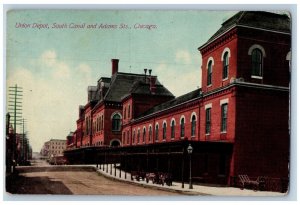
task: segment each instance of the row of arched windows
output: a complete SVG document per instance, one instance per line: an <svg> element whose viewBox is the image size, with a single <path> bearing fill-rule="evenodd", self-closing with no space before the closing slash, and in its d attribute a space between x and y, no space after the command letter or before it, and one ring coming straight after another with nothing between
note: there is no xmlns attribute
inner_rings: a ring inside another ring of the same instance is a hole
<svg viewBox="0 0 300 205"><path fill-rule="evenodd" d="M146 127L143 127L142 132L142 134L140 128L137 128L137 131L134 129L132 133L132 144L145 143L147 139L150 144L152 141L153 134L152 129L152 125L149 125L148 130L148 138L147 138L147 134ZM186 137L186 128L185 130L186 125L186 121L184 116L181 116L180 121L180 138L182 138ZM192 113L190 123L191 121L191 137L194 137L196 134L196 125L197 117L195 113ZM174 118L171 119L170 128L170 136L171 140L176 138L175 137L176 122ZM165 141L167 137L167 121L163 121L162 126L162 140ZM155 125L154 132L154 141L158 143L159 137L159 124L158 121ZM129 131L125 131L124 133L123 131L123 144L129 144L130 142L130 136Z"/></svg>
<svg viewBox="0 0 300 205"><path fill-rule="evenodd" d="M99 115L92 124L91 117L89 116L88 115L85 119L85 124L84 135L88 135L94 133L101 131L104 129L104 115L102 114L103 115ZM114 112L111 117L112 125L112 131L121 131L121 120L122 118L120 113L118 112ZM92 130L92 133L91 132Z"/></svg>
<svg viewBox="0 0 300 205"><path fill-rule="evenodd" d="M257 78L261 79L263 75L263 58L266 57L265 51L263 47L257 44L253 44L249 49L247 54L251 56L251 77L253 78ZM230 49L226 47L223 51L221 59L223 63L222 68L222 80L224 80L228 79L229 73L229 67ZM211 86L212 85L212 81L213 71L214 61L213 57L209 57L208 61L207 62L207 86Z"/></svg>
<svg viewBox="0 0 300 205"><path fill-rule="evenodd" d="M129 103L127 107L125 105L124 108L123 112L124 120L131 117L131 108Z"/></svg>

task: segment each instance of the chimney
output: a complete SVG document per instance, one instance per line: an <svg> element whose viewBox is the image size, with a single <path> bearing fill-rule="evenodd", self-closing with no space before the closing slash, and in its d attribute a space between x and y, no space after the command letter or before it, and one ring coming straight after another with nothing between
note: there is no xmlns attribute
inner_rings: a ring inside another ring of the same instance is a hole
<svg viewBox="0 0 300 205"><path fill-rule="evenodd" d="M112 65L112 75L113 75L118 72L118 67L119 59L111 59Z"/></svg>
<svg viewBox="0 0 300 205"><path fill-rule="evenodd" d="M147 83L147 69L145 67L144 71L145 75L145 83Z"/></svg>

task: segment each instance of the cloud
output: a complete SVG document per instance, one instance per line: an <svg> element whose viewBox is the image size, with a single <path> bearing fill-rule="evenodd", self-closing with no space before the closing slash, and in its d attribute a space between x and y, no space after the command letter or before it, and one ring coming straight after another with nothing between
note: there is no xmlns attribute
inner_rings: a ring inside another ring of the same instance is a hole
<svg viewBox="0 0 300 205"><path fill-rule="evenodd" d="M175 55L175 60L177 63L186 64L191 64L192 60L190 53L186 50L178 50Z"/></svg>
<svg viewBox="0 0 300 205"><path fill-rule="evenodd" d="M155 69L157 72L159 81L177 97L179 96L187 93L198 88L201 84L200 77L200 70L198 66L184 65L178 65L168 64L161 62Z"/></svg>
<svg viewBox="0 0 300 205"><path fill-rule="evenodd" d="M23 87L23 98L22 102L23 108L22 115L27 121L26 130L29 131L29 139L34 151L39 151L44 143L52 138L65 139L69 131L74 131L76 127L76 122L78 115L78 105L86 102L86 87L92 80L91 70L90 66L82 62L79 62L71 67L69 63L59 60L55 51L53 50L47 50L41 54L39 58L31 62L30 68L25 66L21 67L7 68L14 71L7 76L7 86L17 85ZM30 69L35 67L39 68L39 70ZM22 131L18 127L16 131ZM89 83L85 81L90 80Z"/></svg>
<svg viewBox="0 0 300 205"><path fill-rule="evenodd" d="M49 67L51 67L55 65L57 60L56 52L53 50L48 50L46 51L45 51L41 54L40 59L41 63Z"/></svg>
<svg viewBox="0 0 300 205"><path fill-rule="evenodd" d="M66 63L59 61L57 62L56 62L54 66L55 66L53 73L54 78L61 79L69 78L70 76L70 69L69 67Z"/></svg>
<svg viewBox="0 0 300 205"><path fill-rule="evenodd" d="M84 63L80 63L78 67L77 68L78 72L79 70L79 74L84 76L87 83L88 81L90 84L91 80L91 70L92 70L90 66Z"/></svg>
<svg viewBox="0 0 300 205"><path fill-rule="evenodd" d="M61 60L58 58L55 50L47 50L42 53L37 61L33 61L32 64L34 65L38 65L38 67L43 68L47 67L46 68L48 72L49 71L54 79L55 80L67 79L68 78L71 76L71 70L68 64L62 60ZM43 70L42 73L46 73L47 72ZM46 77L49 78L49 76Z"/></svg>

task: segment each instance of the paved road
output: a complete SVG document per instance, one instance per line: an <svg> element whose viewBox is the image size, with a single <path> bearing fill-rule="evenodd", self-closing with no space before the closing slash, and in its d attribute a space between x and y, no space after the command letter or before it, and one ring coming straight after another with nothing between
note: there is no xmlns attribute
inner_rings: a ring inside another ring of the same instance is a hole
<svg viewBox="0 0 300 205"><path fill-rule="evenodd" d="M153 195L151 196L166 195L179 195L178 193L170 192L148 188L111 180L99 175L95 171L84 169L86 170L74 170L62 171L55 169L52 170L48 167L39 167L33 171L27 172L26 169L20 172L18 177L13 180L13 183L8 183L7 191L11 193L24 194L65 194L88 195L92 194L95 195L128 195L135 196L139 195L146 196Z"/></svg>

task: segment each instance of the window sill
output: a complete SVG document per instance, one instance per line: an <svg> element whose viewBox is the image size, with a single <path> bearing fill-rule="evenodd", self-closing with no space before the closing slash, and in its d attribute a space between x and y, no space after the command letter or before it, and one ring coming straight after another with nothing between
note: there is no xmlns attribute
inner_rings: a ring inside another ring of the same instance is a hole
<svg viewBox="0 0 300 205"><path fill-rule="evenodd" d="M228 76L227 78L222 79L222 81L224 81L228 80Z"/></svg>
<svg viewBox="0 0 300 205"><path fill-rule="evenodd" d="M213 87L212 86L212 84L208 85L207 84L207 88Z"/></svg>
<svg viewBox="0 0 300 205"><path fill-rule="evenodd" d="M255 76L251 75L251 78L258 79L263 79L263 77L261 76Z"/></svg>
<svg viewBox="0 0 300 205"><path fill-rule="evenodd" d="M171 138L171 141L174 141L175 138Z"/></svg>
<svg viewBox="0 0 300 205"><path fill-rule="evenodd" d="M227 134L227 131L221 131L220 134Z"/></svg>
<svg viewBox="0 0 300 205"><path fill-rule="evenodd" d="M191 137L191 138L195 138L197 136L194 135L192 136Z"/></svg>

